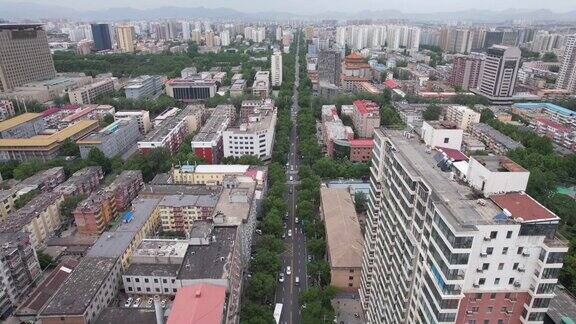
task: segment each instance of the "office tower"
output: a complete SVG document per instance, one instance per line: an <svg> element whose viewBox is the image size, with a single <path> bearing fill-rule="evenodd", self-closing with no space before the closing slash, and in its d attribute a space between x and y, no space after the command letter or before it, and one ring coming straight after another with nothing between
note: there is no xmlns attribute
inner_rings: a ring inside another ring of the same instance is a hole
<svg viewBox="0 0 576 324"><path fill-rule="evenodd" d="M453 86L457 86L464 90L473 89L477 89L481 70L484 58L482 54L472 54L470 55L455 55L453 61L453 66L450 78L450 84Z"/></svg>
<svg viewBox="0 0 576 324"><path fill-rule="evenodd" d="M167 24L168 30L168 39L177 39L178 37L178 26L177 22L173 21L169 21Z"/></svg>
<svg viewBox="0 0 576 324"><path fill-rule="evenodd" d="M119 49L123 52L131 53L135 51L134 40L134 34L135 34L133 26L116 26L117 40L117 45Z"/></svg>
<svg viewBox="0 0 576 324"><path fill-rule="evenodd" d="M181 23L182 27L182 36L183 40L187 41L190 40L191 36L190 24L188 21L184 21Z"/></svg>
<svg viewBox="0 0 576 324"><path fill-rule="evenodd" d="M340 85L341 65L341 53L336 50L328 50L319 52L318 67L318 75L319 81L322 81L339 86Z"/></svg>
<svg viewBox="0 0 576 324"><path fill-rule="evenodd" d="M472 46L474 33L468 29L448 27L443 27L440 32L440 39L439 41L441 49L444 51L452 53L470 53Z"/></svg>
<svg viewBox="0 0 576 324"><path fill-rule="evenodd" d="M110 31L109 24L91 24L92 33L94 42L94 47L96 51L108 50L112 50L112 41L110 35Z"/></svg>
<svg viewBox="0 0 576 324"><path fill-rule="evenodd" d="M499 45L495 45L487 50L485 61L481 71L479 85L479 93L492 99L503 98L510 98L514 93L517 75L519 67L521 55L520 49L516 47L508 47Z"/></svg>
<svg viewBox="0 0 576 324"><path fill-rule="evenodd" d="M566 38L565 47L562 63L558 76L556 87L559 89L564 89L569 91L574 94L576 91L576 34Z"/></svg>
<svg viewBox="0 0 576 324"><path fill-rule="evenodd" d="M271 61L271 70L272 86L281 86L282 82L282 54L280 51L276 51L272 54Z"/></svg>
<svg viewBox="0 0 576 324"><path fill-rule="evenodd" d="M422 143L415 133L399 130L378 129L375 133L371 172L369 202L365 233L360 300L367 315L367 324L401 323L542 323L554 291L568 246L555 236L560 218L524 193L529 177L529 172L505 156L471 156L467 161L446 148L431 148ZM457 163L467 166L458 172Z"/></svg>
<svg viewBox="0 0 576 324"><path fill-rule="evenodd" d="M53 78L57 74L54 65L48 44L46 33L41 24L0 24L0 92L9 91L28 82Z"/></svg>

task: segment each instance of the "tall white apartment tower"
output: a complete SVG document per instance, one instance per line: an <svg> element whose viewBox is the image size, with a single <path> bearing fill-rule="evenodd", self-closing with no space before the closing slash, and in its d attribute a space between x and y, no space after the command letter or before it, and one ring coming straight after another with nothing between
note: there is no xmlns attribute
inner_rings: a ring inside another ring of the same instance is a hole
<svg viewBox="0 0 576 324"><path fill-rule="evenodd" d="M506 157L500 156L486 156L470 157L467 161L457 155L448 155L440 148L427 148L413 132L377 129L375 133L371 171L369 204L364 248L360 297L369 324L428 323L542 323L556 286L558 275L563 265L563 257L568 249L566 244L555 237L559 218L524 192L530 173ZM453 165L456 159L466 165L460 173Z"/></svg>
<svg viewBox="0 0 576 324"><path fill-rule="evenodd" d="M557 81L556 86L559 89L566 89L572 93L576 93L576 35L572 35L566 38L564 54L562 64L559 72Z"/></svg>
<svg viewBox="0 0 576 324"><path fill-rule="evenodd" d="M271 70L272 86L281 86L282 82L282 54L280 51L276 51L272 54L271 59Z"/></svg>

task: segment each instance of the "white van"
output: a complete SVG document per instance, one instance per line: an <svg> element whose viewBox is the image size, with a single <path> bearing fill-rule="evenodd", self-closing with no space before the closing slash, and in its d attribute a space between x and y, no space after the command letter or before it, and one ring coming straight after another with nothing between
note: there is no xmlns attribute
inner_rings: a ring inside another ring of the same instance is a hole
<svg viewBox="0 0 576 324"><path fill-rule="evenodd" d="M289 181L293 181L293 176L290 176L289 179Z"/></svg>

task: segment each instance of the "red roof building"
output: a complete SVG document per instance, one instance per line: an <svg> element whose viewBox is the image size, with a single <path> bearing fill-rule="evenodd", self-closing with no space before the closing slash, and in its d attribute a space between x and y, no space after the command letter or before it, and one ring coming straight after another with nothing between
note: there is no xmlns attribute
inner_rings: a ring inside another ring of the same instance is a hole
<svg viewBox="0 0 576 324"><path fill-rule="evenodd" d="M400 88L400 84L394 79L389 79L385 81L384 80L383 84L386 88L393 89L395 89Z"/></svg>
<svg viewBox="0 0 576 324"><path fill-rule="evenodd" d="M507 193L506 194L494 195L490 196L491 200L502 209L506 209L511 215L511 217L518 220L522 222L534 222L559 220L559 217L528 195L524 193Z"/></svg>
<svg viewBox="0 0 576 324"><path fill-rule="evenodd" d="M460 151L456 149L447 148L443 147L436 147L437 150L445 154L450 160L455 161L468 161L468 157L463 153Z"/></svg>
<svg viewBox="0 0 576 324"><path fill-rule="evenodd" d="M218 285L204 283L187 286L180 288L177 293L166 324L221 324L224 316L224 306L226 299L226 288Z"/></svg>
<svg viewBox="0 0 576 324"><path fill-rule="evenodd" d="M571 127L567 125L561 124L544 117L535 117L531 122L532 125L537 133L547 137L557 144L568 148L572 150L576 150L576 131Z"/></svg>
<svg viewBox="0 0 576 324"><path fill-rule="evenodd" d="M353 123L355 128L357 132L358 137L363 138L373 138L374 129L380 127L380 108L377 103L367 100L356 100L353 102L354 108L352 118Z"/></svg>
<svg viewBox="0 0 576 324"><path fill-rule="evenodd" d="M368 162L372 157L372 151L374 144L373 139L367 139L356 139L350 140L350 161L355 162Z"/></svg>

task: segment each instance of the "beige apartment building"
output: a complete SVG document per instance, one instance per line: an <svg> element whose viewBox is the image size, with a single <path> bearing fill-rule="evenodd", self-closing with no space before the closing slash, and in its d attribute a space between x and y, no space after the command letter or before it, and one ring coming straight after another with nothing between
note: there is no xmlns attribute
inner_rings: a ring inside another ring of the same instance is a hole
<svg viewBox="0 0 576 324"><path fill-rule="evenodd" d="M118 47L122 52L131 53L135 51L134 40L134 36L135 32L133 26L116 26L117 44Z"/></svg>

